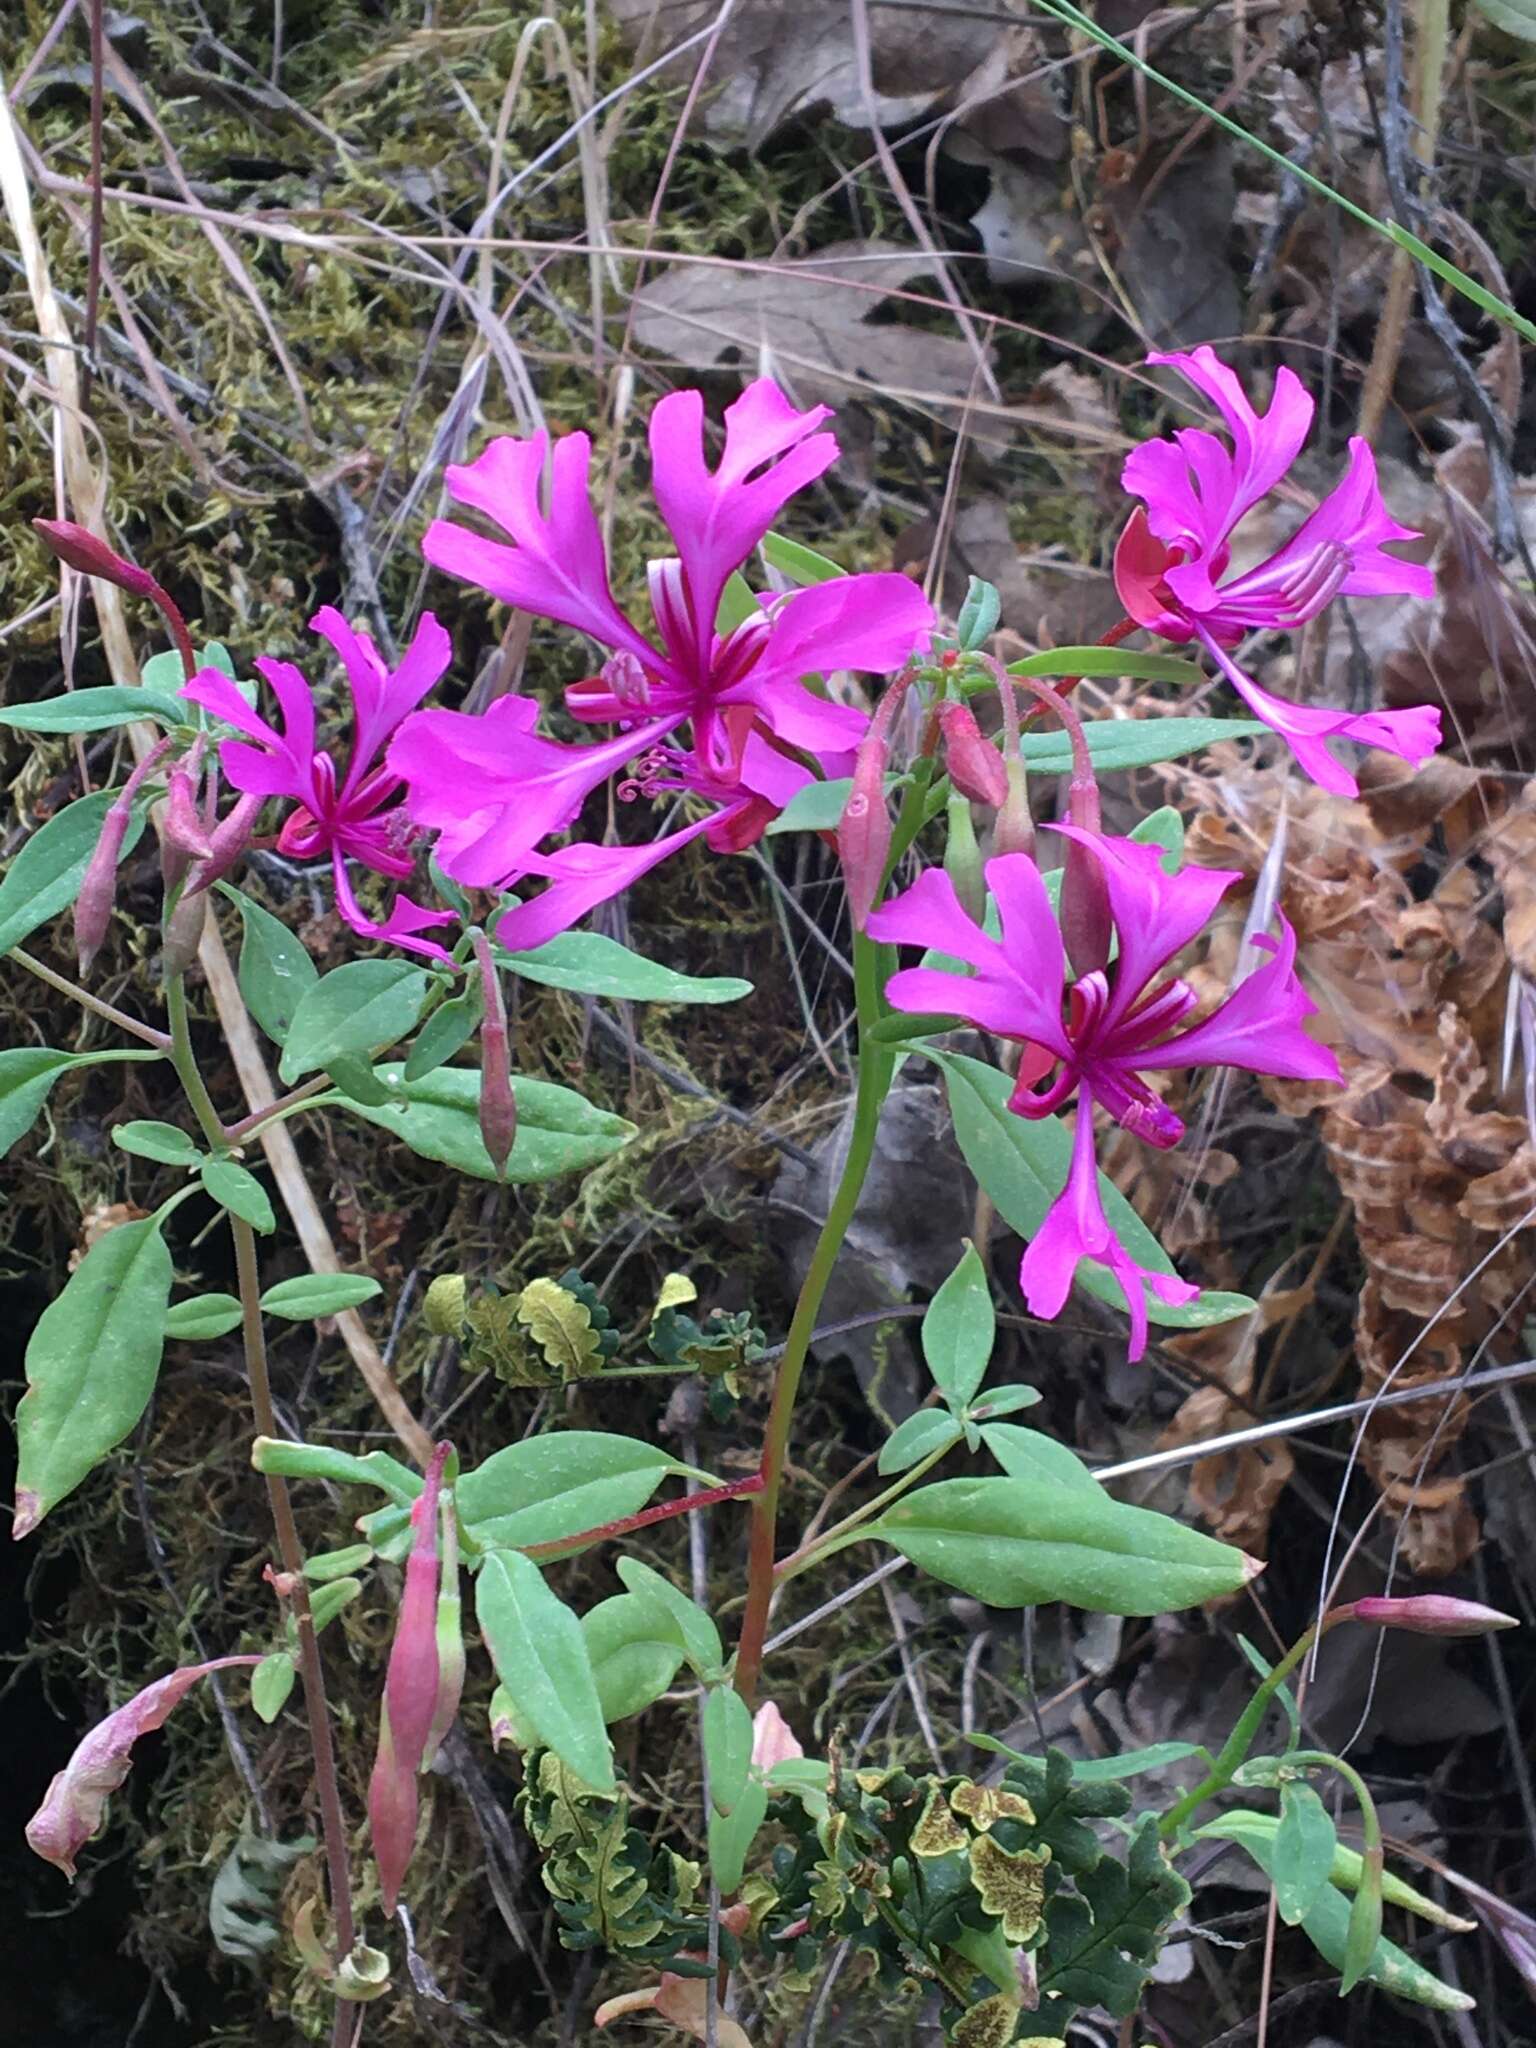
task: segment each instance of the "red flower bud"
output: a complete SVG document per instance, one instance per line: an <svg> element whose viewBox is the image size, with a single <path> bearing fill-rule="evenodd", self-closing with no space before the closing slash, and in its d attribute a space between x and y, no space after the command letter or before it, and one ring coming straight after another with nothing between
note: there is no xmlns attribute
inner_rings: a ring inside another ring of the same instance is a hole
<svg viewBox="0 0 1536 2048"><path fill-rule="evenodd" d="M126 794L108 809L95 847L90 858L74 908L74 935L80 975L83 979L106 936L115 899L117 869L132 810L132 801Z"/></svg>
<svg viewBox="0 0 1536 2048"><path fill-rule="evenodd" d="M1473 1637L1520 1625L1516 1618L1478 1603L1446 1595L1417 1595L1404 1597L1370 1596L1353 1602L1350 1610L1357 1621L1376 1626L1447 1637Z"/></svg>
<svg viewBox="0 0 1536 2048"><path fill-rule="evenodd" d="M836 842L854 929L862 932L880 890L891 844L892 828L884 789L887 749L883 731L876 725L863 740L857 753L851 791L836 830Z"/></svg>
<svg viewBox="0 0 1536 2048"><path fill-rule="evenodd" d="M33 526L45 543L59 559L79 573L107 581L139 597L153 596L157 588L154 578L116 554L107 544L84 527L70 521L34 519Z"/></svg>
<svg viewBox="0 0 1536 2048"><path fill-rule="evenodd" d="M998 750L987 741L968 705L947 701L938 708L938 719L944 738L946 766L953 786L968 798L996 807L1001 806L1008 794L1008 775Z"/></svg>

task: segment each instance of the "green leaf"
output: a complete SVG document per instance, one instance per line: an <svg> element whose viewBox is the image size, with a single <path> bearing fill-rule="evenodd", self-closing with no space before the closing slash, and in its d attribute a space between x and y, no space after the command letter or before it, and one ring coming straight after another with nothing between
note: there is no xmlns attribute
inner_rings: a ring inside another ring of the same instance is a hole
<svg viewBox="0 0 1536 2048"><path fill-rule="evenodd" d="M844 577L849 573L830 558L776 531L770 531L762 539L759 549L769 566L802 586L810 586Z"/></svg>
<svg viewBox="0 0 1536 2048"><path fill-rule="evenodd" d="M981 648L997 627L1001 611L1001 599L997 587L974 575L970 575L967 596L957 617L956 636L962 650L970 652Z"/></svg>
<svg viewBox="0 0 1536 2048"><path fill-rule="evenodd" d="M269 1725L275 1721L291 1693L297 1674L297 1669L293 1656L287 1651L279 1651L266 1656L252 1671L250 1689L251 1705L260 1720Z"/></svg>
<svg viewBox="0 0 1536 2048"><path fill-rule="evenodd" d="M1363 1972L1364 1980L1412 2001L1449 2013L1473 2010L1476 2000L1441 1981L1385 1937L1379 1937ZM1299 1924L1326 1962L1343 1971L1348 1941L1353 1901L1331 1881ZM1273 1881L1277 1825L1273 1817L1240 1809L1226 1814L1194 1831L1196 1840L1229 1840L1238 1843Z"/></svg>
<svg viewBox="0 0 1536 2048"><path fill-rule="evenodd" d="M767 837L801 831L832 831L838 826L852 789L851 777L809 782L796 791L780 813L767 827ZM888 773L883 779L887 797L904 786L908 779L904 774Z"/></svg>
<svg viewBox="0 0 1536 2048"><path fill-rule="evenodd" d="M316 1632L321 1630L362 1592L362 1581L352 1576L343 1576L317 1586L310 1597L310 1610Z"/></svg>
<svg viewBox="0 0 1536 2048"><path fill-rule="evenodd" d="M16 1412L16 1429L19 1445L14 1536L26 1535L135 1427L152 1393L162 1353L173 1264L154 1217L116 1227L98 1240L39 1320L26 1351L27 1390Z"/></svg>
<svg viewBox="0 0 1536 2048"><path fill-rule="evenodd" d="M708 1769L711 1804L718 1813L728 1814L736 1807L748 1785L753 1739L753 1717L744 1700L731 1685L718 1685L706 1692L701 1719L702 1744Z"/></svg>
<svg viewBox="0 0 1536 2048"><path fill-rule="evenodd" d="M924 1053L944 1070L957 1141L970 1169L1006 1223L1026 1240L1035 1237L1052 1202L1066 1182L1072 1146L1071 1132L1056 1118L1025 1119L1007 1110L1013 1084L1008 1076L969 1056L924 1046ZM1098 1188L1111 1227L1137 1264L1159 1273L1173 1273L1171 1261L1126 1200L1102 1172ZM1252 1312L1253 1302L1241 1294L1207 1291L1185 1306L1166 1305L1147 1291L1146 1308L1150 1322L1170 1327L1203 1328ZM1075 1284L1115 1307L1124 1303L1123 1291L1108 1270L1092 1260L1080 1263Z"/></svg>
<svg viewBox="0 0 1536 2048"><path fill-rule="evenodd" d="M1090 1611L1147 1616L1183 1609L1240 1589L1250 1576L1244 1554L1159 1513L1122 1504L1096 1487L1093 1493L1054 1481L1011 1478L957 1479L919 1488L861 1531L887 1542L935 1578L991 1605L1012 1608L1058 1601Z"/></svg>
<svg viewBox="0 0 1536 2048"><path fill-rule="evenodd" d="M472 1037L483 1015L483 992L477 975L471 978L463 993L444 1002L427 1018L410 1050L402 1071L405 1084L417 1082L450 1060Z"/></svg>
<svg viewBox="0 0 1536 2048"><path fill-rule="evenodd" d="M1536 0L1474 0L1474 3L1493 26L1514 37L1529 42L1536 42Z"/></svg>
<svg viewBox="0 0 1536 2048"><path fill-rule="evenodd" d="M24 941L31 932L74 903L108 812L118 793L104 790L71 803L31 834L11 861L0 886L0 955ZM119 859L126 858L141 837L146 819L143 807L136 807L124 836Z"/></svg>
<svg viewBox="0 0 1536 2048"><path fill-rule="evenodd" d="M20 706L0 709L0 724L24 732L46 734L96 732L154 717L173 728L192 722L192 706L139 687L106 686L79 690Z"/></svg>
<svg viewBox="0 0 1536 2048"><path fill-rule="evenodd" d="M184 1130L164 1122L145 1120L114 1126L111 1134L113 1142L125 1152L161 1163L189 1167L205 1156L196 1141Z"/></svg>
<svg viewBox="0 0 1536 2048"><path fill-rule="evenodd" d="M935 1294L921 1323L921 1341L925 1358L937 1386L952 1410L964 1410L982 1383L995 1342L996 1320L985 1269L973 1245L968 1243L960 1261Z"/></svg>
<svg viewBox="0 0 1536 2048"><path fill-rule="evenodd" d="M1110 1854L1076 1877L1077 1897L1060 1890L1046 1903L1046 1939L1039 1979L1043 2009L1048 2011L1053 2000L1068 1999L1078 2004L1100 2005L1117 2018L1129 2018L1139 2005L1146 1978L1162 1947L1165 1930L1190 1901L1190 1885L1165 1861L1159 1841L1157 1816L1147 1813L1137 1823L1124 1864Z"/></svg>
<svg viewBox="0 0 1536 2048"><path fill-rule="evenodd" d="M1290 1684L1281 1683L1272 1696L1272 1703L1280 1706L1288 1720L1290 1733L1289 1748L1298 1748L1301 1740L1301 1722L1299 1705ZM1237 1642L1245 1658L1261 1680L1268 1680L1274 1667L1251 1640L1238 1633Z"/></svg>
<svg viewBox="0 0 1536 2048"><path fill-rule="evenodd" d="M758 600L738 570L729 576L723 589L717 608L715 631L718 636L724 637L745 621L760 613L761 607Z"/></svg>
<svg viewBox="0 0 1536 2048"><path fill-rule="evenodd" d="M586 1170L608 1158L635 1135L635 1127L625 1119L598 1109L569 1088L524 1076L513 1077L519 1123L505 1178L514 1183L531 1183ZM498 1178L480 1135L478 1120L480 1074L476 1069L442 1067L416 1083L402 1085L404 1101L374 1108L348 1102L350 1112L386 1129L419 1154L486 1181ZM380 1067L379 1074L391 1087L401 1083L402 1067Z"/></svg>
<svg viewBox="0 0 1536 2048"><path fill-rule="evenodd" d="M615 1563L618 1574L625 1587L646 1604L658 1621L668 1625L668 1633L678 1641L697 1676L711 1683L722 1674L724 1659L718 1628L711 1617L662 1575L632 1556L620 1556Z"/></svg>
<svg viewBox="0 0 1536 2048"><path fill-rule="evenodd" d="M497 960L527 980L569 991L619 1000L688 1004L723 1004L752 994L753 983L734 977L697 977L683 974L639 954L603 934L584 930L562 933L535 950L517 953L496 949Z"/></svg>
<svg viewBox="0 0 1536 2048"><path fill-rule="evenodd" d="M890 1476L907 1470L935 1452L946 1449L963 1435L962 1424L944 1409L923 1409L907 1417L888 1438L879 1455L878 1470L882 1476Z"/></svg>
<svg viewBox="0 0 1536 2048"><path fill-rule="evenodd" d="M740 1889L748 1854L766 1816L768 1795L766 1786L754 1779L747 1784L729 1816L715 1809L708 1818L708 1843L710 1872L723 1897Z"/></svg>
<svg viewBox="0 0 1536 2048"><path fill-rule="evenodd" d="M322 1584L360 1570L372 1561L374 1554L372 1546L366 1543L358 1543L333 1551L314 1554L305 1559L302 1567L304 1578L316 1584Z"/></svg>
<svg viewBox="0 0 1536 2048"><path fill-rule="evenodd" d="M1012 1423L987 1423L980 1430L982 1441L1010 1477L1053 1483L1100 1494L1099 1486L1091 1471L1067 1446L1037 1431Z"/></svg>
<svg viewBox="0 0 1536 2048"><path fill-rule="evenodd" d="M1290 1927L1302 1924L1330 1880L1336 1844L1336 1829L1331 1816L1313 1787L1295 1779L1282 1783L1280 1821L1274 1840L1272 1874L1280 1915Z"/></svg>
<svg viewBox="0 0 1536 2048"><path fill-rule="evenodd" d="M238 1298L223 1292L212 1292L186 1298L172 1306L167 1312L164 1328L165 1339L181 1341L207 1341L226 1335L239 1326L242 1319L242 1309Z"/></svg>
<svg viewBox="0 0 1536 2048"><path fill-rule="evenodd" d="M1089 748L1096 770L1103 774L1142 767L1206 750L1221 741L1247 737L1269 730L1258 720L1197 717L1093 721L1086 729ZM1071 767L1070 742L1065 734L1025 735L1020 746L1026 766L1032 773L1066 773Z"/></svg>
<svg viewBox="0 0 1536 2048"><path fill-rule="evenodd" d="M563 1429L526 1439L502 1449L459 1480L456 1495L459 1512L479 1543L488 1548L509 1549L557 1541L640 1511L669 1474L686 1474L692 1470L650 1443L620 1435Z"/></svg>
<svg viewBox="0 0 1536 2048"><path fill-rule="evenodd" d="M160 1059L164 1055L152 1050L105 1050L86 1053L70 1053L44 1047L20 1047L0 1052L0 1156L4 1156L26 1132L38 1116L55 1082L70 1069L117 1061L134 1062Z"/></svg>
<svg viewBox="0 0 1536 2048"><path fill-rule="evenodd" d="M369 1276L360 1274L324 1274L310 1273L277 1283L262 1294L260 1304L266 1313L291 1321L299 1321L338 1314L376 1297L381 1291L379 1283Z"/></svg>
<svg viewBox="0 0 1536 2048"><path fill-rule="evenodd" d="M1379 1847L1365 1858L1361 1882L1352 1902L1347 1922L1341 1973L1340 1994L1346 1996L1366 1975L1380 1942L1383 1910L1381 1852Z"/></svg>
<svg viewBox="0 0 1536 2048"><path fill-rule="evenodd" d="M1182 861L1185 839L1185 826L1182 814L1174 806L1162 806L1138 822L1129 836L1137 843L1158 845L1163 851L1162 868L1169 874L1176 874Z"/></svg>
<svg viewBox="0 0 1536 2048"><path fill-rule="evenodd" d="M337 1055L330 1061L327 1072L333 1084L348 1101L371 1108L386 1105L397 1099L396 1094L382 1079L368 1059L358 1055Z"/></svg>
<svg viewBox="0 0 1536 2048"><path fill-rule="evenodd" d="M217 885L223 894L240 908L243 927L238 973L240 992L249 1011L268 1038L281 1046L285 1043L301 998L320 980L318 969L300 940L274 916L234 886L222 882Z"/></svg>
<svg viewBox="0 0 1536 2048"><path fill-rule="evenodd" d="M284 1045L278 1071L289 1087L314 1070L329 1068L333 1059L392 1045L413 1029L425 1003L428 980L425 970L394 960L366 959L347 963L320 978L300 996Z"/></svg>
<svg viewBox="0 0 1536 2048"><path fill-rule="evenodd" d="M577 1616L550 1591L537 1567L518 1551L491 1550L475 1581L475 1613L499 1679L518 1714L569 1769L595 1790L611 1794L615 1789L611 1749L585 1636Z"/></svg>
<svg viewBox="0 0 1536 2048"><path fill-rule="evenodd" d="M971 1405L970 1420L981 1422L989 1418L1016 1412L1039 1404L1043 1396L1037 1388L1023 1384L1011 1384L986 1389L982 1396Z"/></svg>
<svg viewBox="0 0 1536 2048"><path fill-rule="evenodd" d="M1201 1745L1183 1741L1167 1741L1099 1759L1076 1760L1073 1766L1074 1779L1089 1784L1119 1781L1149 1772L1161 1770L1192 1757L1206 1758L1209 1754Z"/></svg>
<svg viewBox="0 0 1536 2048"><path fill-rule="evenodd" d="M275 1228L275 1218L270 1200L264 1188L251 1172L229 1160L208 1160L201 1166L200 1175L205 1190L215 1202L262 1234L270 1234Z"/></svg>
<svg viewBox="0 0 1536 2048"><path fill-rule="evenodd" d="M610 1724L643 1711L670 1687L683 1660L683 1649L669 1628L665 1638L657 1636L653 1607L631 1594L623 1593L606 1598L581 1618L605 1722Z"/></svg>

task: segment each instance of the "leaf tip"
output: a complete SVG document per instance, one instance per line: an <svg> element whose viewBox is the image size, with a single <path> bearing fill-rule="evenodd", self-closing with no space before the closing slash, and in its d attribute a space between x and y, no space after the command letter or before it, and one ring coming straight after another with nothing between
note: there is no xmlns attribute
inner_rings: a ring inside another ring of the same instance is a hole
<svg viewBox="0 0 1536 2048"><path fill-rule="evenodd" d="M1245 1584L1251 1583L1267 1569L1266 1561L1245 1553L1241 1553L1242 1561L1243 1580Z"/></svg>
<svg viewBox="0 0 1536 2048"><path fill-rule="evenodd" d="M44 1509L41 1498L34 1489L20 1488L16 1492L12 1533L13 1540L21 1540L33 1532L43 1519Z"/></svg>

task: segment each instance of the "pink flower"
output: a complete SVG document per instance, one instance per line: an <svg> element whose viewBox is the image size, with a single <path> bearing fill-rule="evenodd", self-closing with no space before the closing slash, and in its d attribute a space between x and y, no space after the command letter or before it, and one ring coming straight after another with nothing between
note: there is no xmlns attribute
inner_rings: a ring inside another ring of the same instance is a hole
<svg viewBox="0 0 1536 2048"><path fill-rule="evenodd" d="M447 873L469 886L504 888L543 875L552 887L497 927L503 943L523 949L558 931L701 832L721 852L748 847L814 770L840 774L867 721L861 713L816 696L803 678L840 667L884 673L903 665L932 624L931 609L910 579L889 573L846 577L765 602L728 632L715 630L724 589L787 501L836 459L836 440L818 430L828 409L797 412L769 379L755 381L726 412L724 450L713 472L705 463L702 395L678 391L656 405L650 423L653 489L679 552L649 570L655 641L639 633L615 603L588 489L589 437L571 433L548 451L547 436L496 439L474 465L448 469L449 490L508 534L512 545L439 521L423 543L428 560L535 614L575 627L613 651L599 674L568 691L567 706L578 719L618 723L620 736L592 747L565 746L537 734L538 705L505 698L480 717L437 711L410 719L391 748L390 767L409 784L411 817L442 835L437 855ZM715 815L647 848L584 846L539 857L539 842L572 823L587 795L629 760L638 763L623 796L693 794L715 807ZM549 453L548 512L539 496Z"/></svg>
<svg viewBox="0 0 1536 2048"><path fill-rule="evenodd" d="M281 733L248 706L231 680L215 669L202 669L180 693L248 737L224 742L219 751L223 772L234 787L256 798L288 798L297 805L277 837L278 850L297 859L331 858L338 910L355 933L436 958L447 958L442 948L418 934L450 919L450 912L433 912L398 894L383 924L368 920L357 903L346 864L354 859L381 875L401 881L411 876L413 827L397 797L402 777L379 759L392 735L445 671L452 650L447 633L430 613L424 614L401 663L390 672L368 636L355 633L338 612L327 605L309 623L336 651L346 672L353 705L353 736L347 767L340 777L331 754L317 746L312 692L299 669L286 661L260 660L255 664L278 700L283 722Z"/></svg>
<svg viewBox="0 0 1536 2048"><path fill-rule="evenodd" d="M753 1719L753 1736L751 1763L767 1772L780 1763L803 1758L805 1752L775 1703L767 1700L757 1711Z"/></svg>
<svg viewBox="0 0 1536 2048"><path fill-rule="evenodd" d="M1365 440L1353 438L1346 476L1289 540L1259 566L1225 582L1234 528L1287 472L1306 438L1315 406L1291 370L1280 368L1267 414L1255 414L1235 374L1204 345L1190 354L1153 354L1147 361L1172 366L1217 406L1232 437L1230 452L1213 434L1190 428L1133 449L1121 474L1125 489L1145 502L1128 523L1115 553L1115 581L1128 615L1173 642L1199 641L1256 716L1285 738L1306 774L1332 792L1353 797L1358 784L1325 743L1335 737L1386 750L1416 764L1440 744L1439 711L1433 706L1366 714L1296 704L1263 691L1226 653L1250 631L1293 631L1322 611L1335 596L1434 595L1432 572L1387 553L1384 544L1418 537L1391 519L1380 498L1372 453Z"/></svg>
<svg viewBox="0 0 1536 2048"><path fill-rule="evenodd" d="M947 876L934 868L869 919L869 932L882 941L920 945L960 958L975 971L968 978L921 966L896 972L885 991L895 1008L916 1013L957 1014L1024 1047L1009 1108L1028 1119L1047 1116L1078 1094L1077 1129L1067 1181L1022 1259L1021 1280L1031 1311L1048 1318L1060 1312L1080 1258L1108 1264L1125 1292L1131 1318L1131 1359L1142 1356L1147 1326L1144 1284L1166 1303L1187 1301L1199 1290L1140 1267L1116 1237L1100 1201L1092 1131L1094 1105L1158 1148L1177 1144L1185 1127L1145 1081L1145 1072L1214 1064L1295 1078L1340 1080L1335 1057L1300 1028L1314 1008L1294 974L1295 936L1282 919L1279 940L1255 940L1271 957L1199 1024L1186 1024L1198 1000L1185 982L1164 976L1170 960L1201 930L1236 873L1193 868L1168 876L1156 847L1057 825L1096 861L1103 875L1117 952L1111 965L1067 982L1064 944L1040 872L1028 855L1010 854L989 861L985 876L1001 917L1001 939L992 939L966 915Z"/></svg>
<svg viewBox="0 0 1536 2048"><path fill-rule="evenodd" d="M101 1824L108 1798L128 1778L134 1745L142 1735L160 1728L195 1683L215 1670L256 1665L262 1660L255 1655L236 1655L178 1669L140 1691L90 1731L52 1781L43 1802L25 1830L29 1847L74 1879L76 1855Z"/></svg>
<svg viewBox="0 0 1536 2048"><path fill-rule="evenodd" d="M422 1490L412 1509L413 1548L407 1562L405 1584L387 1672L376 1759L370 1783L369 1810L374 1851L386 1912L392 1915L414 1845L419 1800L416 1775L432 1762L427 1746L438 1716L442 1679L438 1638L439 1599L438 1510L443 1469L450 1447L445 1443L437 1445Z"/></svg>

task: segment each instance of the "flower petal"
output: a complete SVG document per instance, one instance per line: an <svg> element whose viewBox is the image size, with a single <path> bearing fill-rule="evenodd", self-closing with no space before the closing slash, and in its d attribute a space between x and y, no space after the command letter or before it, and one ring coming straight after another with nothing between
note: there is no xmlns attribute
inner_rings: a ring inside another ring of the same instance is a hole
<svg viewBox="0 0 1536 2048"><path fill-rule="evenodd" d="M870 573L832 580L792 594L773 607L769 632L760 655L742 678L719 693L717 703L753 703L766 725L789 744L818 753L855 747L869 722L862 712L815 695L800 680L807 675L846 669L884 675L902 667L934 627L934 612L916 582L897 573Z"/></svg>
<svg viewBox="0 0 1536 2048"><path fill-rule="evenodd" d="M353 751L342 790L343 800L354 794L392 733L442 676L453 652L449 635L430 611L423 614L399 667L391 672L369 636L357 633L334 607L324 606L310 619L310 628L328 640L345 668L354 709Z"/></svg>
<svg viewBox="0 0 1536 2048"><path fill-rule="evenodd" d="M1301 1020L1317 1011L1294 972L1296 944L1293 928L1281 917L1279 943L1260 934L1253 942L1274 956L1250 975L1205 1020L1160 1046L1135 1052L1136 1067L1168 1070L1207 1064L1232 1066L1267 1075L1342 1083L1342 1074L1335 1054L1301 1030Z"/></svg>
<svg viewBox="0 0 1536 2048"><path fill-rule="evenodd" d="M1282 366L1277 372L1269 409L1262 416L1255 412L1236 373L1221 361L1207 343L1190 352L1153 353L1146 358L1149 364L1171 366L1217 407L1232 438L1231 476L1227 481L1226 532L1287 473L1305 441L1316 407L1295 373ZM1205 482L1215 481L1208 471Z"/></svg>
<svg viewBox="0 0 1536 2048"><path fill-rule="evenodd" d="M668 836L637 847L603 846L581 841L547 855L530 857L523 865L520 874L546 877L550 885L537 897L504 913L494 931L499 944L512 951L530 951L572 926L597 905L621 893L652 868L703 833L716 821L713 813Z"/></svg>
<svg viewBox="0 0 1536 2048"><path fill-rule="evenodd" d="M816 431L832 412L823 405L799 413L771 378L753 381L724 413L725 443L717 468L711 473L704 452L704 399L697 389L668 394L652 411L649 434L655 499L675 540L686 574L693 643L687 650L668 644L674 657L700 675L708 673L720 598L729 575L745 561L787 501L826 470L839 454L834 436Z"/></svg>

